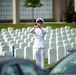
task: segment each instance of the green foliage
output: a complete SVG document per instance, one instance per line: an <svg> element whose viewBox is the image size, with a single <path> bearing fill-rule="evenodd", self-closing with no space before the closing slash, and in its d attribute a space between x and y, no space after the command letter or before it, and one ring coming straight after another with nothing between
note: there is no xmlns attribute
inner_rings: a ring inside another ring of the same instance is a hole
<svg viewBox="0 0 76 75"><path fill-rule="evenodd" d="M26 7L30 7L34 8L43 6L43 4L41 4L40 0L24 0L24 6Z"/></svg>
<svg viewBox="0 0 76 75"><path fill-rule="evenodd" d="M74 5L73 7L74 3L74 0L70 0L66 10L66 13L69 13L73 14L74 12Z"/></svg>
<svg viewBox="0 0 76 75"><path fill-rule="evenodd" d="M24 0L24 7L28 7L26 8L32 7L32 21L33 23L34 15L34 8L43 6L43 4L41 4L40 0Z"/></svg>

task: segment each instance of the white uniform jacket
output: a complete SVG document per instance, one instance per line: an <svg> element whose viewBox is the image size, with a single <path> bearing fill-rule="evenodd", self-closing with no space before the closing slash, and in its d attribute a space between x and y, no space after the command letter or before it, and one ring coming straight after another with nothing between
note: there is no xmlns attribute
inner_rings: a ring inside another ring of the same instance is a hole
<svg viewBox="0 0 76 75"><path fill-rule="evenodd" d="M46 29L44 28L35 28L33 27L30 31L30 32L35 34L34 38L35 36L33 48L45 48L45 44L44 37L46 33Z"/></svg>

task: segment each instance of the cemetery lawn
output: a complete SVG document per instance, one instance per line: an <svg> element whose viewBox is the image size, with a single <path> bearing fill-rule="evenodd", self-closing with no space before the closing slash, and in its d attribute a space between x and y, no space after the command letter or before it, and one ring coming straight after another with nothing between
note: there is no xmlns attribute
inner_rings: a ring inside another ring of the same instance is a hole
<svg viewBox="0 0 76 75"><path fill-rule="evenodd" d="M26 24L0 24L0 31L2 28L6 28L7 29L9 27L13 27L15 29L19 29L26 28L30 26L31 27L35 26L34 25L30 23ZM71 27L69 28L76 28L76 23L46 23L48 24L44 24L43 27L49 26L53 29L62 27L69 26Z"/></svg>

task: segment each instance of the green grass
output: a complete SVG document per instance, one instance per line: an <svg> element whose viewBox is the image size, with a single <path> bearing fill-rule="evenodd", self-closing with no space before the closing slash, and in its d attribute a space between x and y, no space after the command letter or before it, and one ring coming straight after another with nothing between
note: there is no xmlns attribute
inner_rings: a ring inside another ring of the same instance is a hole
<svg viewBox="0 0 76 75"><path fill-rule="evenodd" d="M27 25L23 24L0 24L0 31L2 28L6 28L7 29L9 27L13 27L15 29L20 29L28 27L30 25L25 24Z"/></svg>
<svg viewBox="0 0 76 75"><path fill-rule="evenodd" d="M48 64L48 59L46 57L44 60L44 64L45 68L47 66L54 66L56 64ZM36 61L34 60L33 60L34 62Z"/></svg>
<svg viewBox="0 0 76 75"><path fill-rule="evenodd" d="M0 31L2 28L6 28L7 29L9 27L13 27L14 29L18 29L27 28L29 26L33 27L33 25L31 24L13 24L15 25L11 24L0 24ZM53 24L44 24L43 27L50 26L52 27L52 29L63 27L68 26L70 26L70 28L76 28L76 23L62 23L64 24L59 23L61 24L57 23L58 24L55 23Z"/></svg>
<svg viewBox="0 0 76 75"><path fill-rule="evenodd" d="M54 64L48 64L48 59L46 58L45 57L44 62L45 67L48 66L54 66Z"/></svg>
<svg viewBox="0 0 76 75"><path fill-rule="evenodd" d="M65 27L66 26L70 26L70 28L76 28L76 23L66 23L62 24L46 24L52 27L53 29L58 28Z"/></svg>

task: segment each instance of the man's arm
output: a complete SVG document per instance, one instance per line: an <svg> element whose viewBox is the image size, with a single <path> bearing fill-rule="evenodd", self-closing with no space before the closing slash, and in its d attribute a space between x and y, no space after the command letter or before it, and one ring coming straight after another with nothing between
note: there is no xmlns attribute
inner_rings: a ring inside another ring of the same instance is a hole
<svg viewBox="0 0 76 75"><path fill-rule="evenodd" d="M30 31L31 33L35 33L34 29L35 30L36 27L37 29L37 26L34 26Z"/></svg>
<svg viewBox="0 0 76 75"><path fill-rule="evenodd" d="M45 29L41 28L39 29L41 29L43 34L45 35L47 33Z"/></svg>
<svg viewBox="0 0 76 75"><path fill-rule="evenodd" d="M30 31L30 33L34 33L35 27L33 27Z"/></svg>

